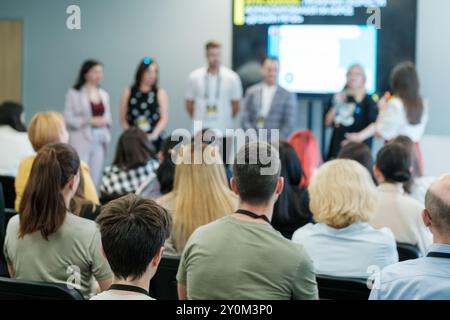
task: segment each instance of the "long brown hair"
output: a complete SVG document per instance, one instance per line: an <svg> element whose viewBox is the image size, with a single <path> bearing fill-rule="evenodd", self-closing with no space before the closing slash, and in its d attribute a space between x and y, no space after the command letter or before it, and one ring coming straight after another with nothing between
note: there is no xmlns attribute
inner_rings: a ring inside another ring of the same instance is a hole
<svg viewBox="0 0 450 320"><path fill-rule="evenodd" d="M405 62L398 65L393 69L391 78L392 86L394 93L398 95L403 102L405 107L408 121L412 125L418 125L421 121L424 109L424 105L423 100L420 94L420 84L417 72L414 64L410 62Z"/></svg>
<svg viewBox="0 0 450 320"><path fill-rule="evenodd" d="M72 177L73 177L79 172L80 162L78 155L74 148L66 144L57 143L48 145L41 149L34 161L28 181L19 207L20 217L20 228L19 237L23 238L25 235L40 231L43 237L47 240L49 236L56 232L64 222L67 210L62 191Z"/></svg>

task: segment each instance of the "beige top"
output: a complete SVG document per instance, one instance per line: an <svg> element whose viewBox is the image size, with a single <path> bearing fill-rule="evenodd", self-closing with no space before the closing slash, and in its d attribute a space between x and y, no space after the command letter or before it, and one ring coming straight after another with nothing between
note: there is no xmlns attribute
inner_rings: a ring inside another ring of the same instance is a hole
<svg viewBox="0 0 450 320"><path fill-rule="evenodd" d="M74 286L88 299L91 295L91 289L93 276L98 280L104 280L112 277L112 273L108 263L101 253L101 240L100 233L95 222L84 219L68 213L62 226L53 234L49 236L48 241L43 238L40 232L26 235L20 240L18 236L20 224L19 215L13 216L8 225L4 248L5 256L17 279L22 280L58 283L66 283Z"/></svg>
<svg viewBox="0 0 450 320"><path fill-rule="evenodd" d="M401 185L397 185L385 183L378 186L378 204L377 209L370 222L373 227L378 228L386 227L392 230L397 242L414 244L419 247L423 254L426 254L428 248L432 243L432 233L427 229L422 220L422 214L424 207L421 203L405 194Z"/></svg>

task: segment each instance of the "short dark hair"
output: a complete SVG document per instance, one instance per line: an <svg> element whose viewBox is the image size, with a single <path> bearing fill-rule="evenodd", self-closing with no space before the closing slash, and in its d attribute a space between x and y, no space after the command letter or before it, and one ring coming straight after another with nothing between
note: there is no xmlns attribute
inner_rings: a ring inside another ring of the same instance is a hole
<svg viewBox="0 0 450 320"><path fill-rule="evenodd" d="M206 51L209 51L210 49L221 48L221 43L217 41L213 40L212 41L208 41L205 46Z"/></svg>
<svg viewBox="0 0 450 320"><path fill-rule="evenodd" d="M21 116L23 114L24 110L23 106L18 103L8 101L3 103L0 107L0 125L5 125L9 126L15 130L19 132L26 132L26 127L22 121Z"/></svg>
<svg viewBox="0 0 450 320"><path fill-rule="evenodd" d="M412 159L411 154L408 149L404 146L400 144L396 143L392 143L383 147L379 152L377 156L376 163L377 168L381 171L386 181L390 183L404 183L410 180L412 173L411 174Z"/></svg>
<svg viewBox="0 0 450 320"><path fill-rule="evenodd" d="M343 147L340 151L338 155L338 159L355 160L366 168L372 175L374 163L374 161L371 149L364 143L351 142Z"/></svg>
<svg viewBox="0 0 450 320"><path fill-rule="evenodd" d="M263 61L263 65L268 61L273 61L279 63L279 59L276 57L271 56L267 56Z"/></svg>
<svg viewBox="0 0 450 320"><path fill-rule="evenodd" d="M117 166L123 170L130 170L146 164L149 161L155 156L154 150L145 133L138 128L132 127L123 132L119 139L117 146L116 153L113 165Z"/></svg>
<svg viewBox="0 0 450 320"><path fill-rule="evenodd" d="M124 279L131 278L134 280L141 278L146 271L149 264L164 244L165 240L169 237L172 226L172 219L167 210L160 206L153 200L140 198L132 193L126 196L110 202L102 208L101 213L97 219L100 229L102 244L106 257L115 276Z"/></svg>
<svg viewBox="0 0 450 320"><path fill-rule="evenodd" d="M446 202L433 192L431 187L427 192L425 199L425 206L430 215L431 219L432 219L435 226L441 231L446 231L450 230L450 204Z"/></svg>
<svg viewBox="0 0 450 320"><path fill-rule="evenodd" d="M281 171L281 165L278 152L269 144L261 142L247 144L239 150L233 168L233 175L241 200L254 205L267 203L274 194ZM271 167L276 169L276 174L264 174L263 170ZM262 163L262 156L270 158L268 163Z"/></svg>

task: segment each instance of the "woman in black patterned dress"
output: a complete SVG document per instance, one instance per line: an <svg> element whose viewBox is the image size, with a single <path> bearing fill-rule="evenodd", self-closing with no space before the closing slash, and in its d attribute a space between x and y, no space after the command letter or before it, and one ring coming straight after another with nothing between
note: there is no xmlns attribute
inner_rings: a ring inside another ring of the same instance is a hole
<svg viewBox="0 0 450 320"><path fill-rule="evenodd" d="M126 130L131 127L135 127L140 129L146 133L149 139L155 147L155 152L159 151L168 119L168 111L169 105L168 96L165 90L158 87L158 67L155 61L149 58L145 58L138 67L135 78L135 82L133 86L126 89L122 97L120 112L120 120L122 128Z"/></svg>

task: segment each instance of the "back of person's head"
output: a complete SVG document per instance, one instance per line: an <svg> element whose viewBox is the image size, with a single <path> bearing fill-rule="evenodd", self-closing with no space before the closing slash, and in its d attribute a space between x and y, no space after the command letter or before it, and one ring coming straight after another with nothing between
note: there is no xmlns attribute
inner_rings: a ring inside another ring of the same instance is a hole
<svg viewBox="0 0 450 320"><path fill-rule="evenodd" d="M316 222L325 224L337 229L341 229L349 226L357 222L367 222L374 211L376 203L375 185L369 173L364 167L354 160L341 160L329 161L321 167L313 178L309 187L310 203L310 208Z"/></svg>
<svg viewBox="0 0 450 320"><path fill-rule="evenodd" d="M361 143L352 142L342 147L338 155L338 159L355 160L363 166L372 174L373 171L374 161L371 149L365 144Z"/></svg>
<svg viewBox="0 0 450 320"><path fill-rule="evenodd" d="M279 155L281 163L281 176L284 177L286 185L299 186L300 183L304 175L302 165L300 160L294 148L288 143L282 140L279 144Z"/></svg>
<svg viewBox="0 0 450 320"><path fill-rule="evenodd" d="M63 116L59 113L55 112L43 112L35 115L29 123L28 132L29 139L35 151L37 152L43 147L48 144L60 142L61 143L68 143L68 135L65 123Z"/></svg>
<svg viewBox="0 0 450 320"><path fill-rule="evenodd" d="M20 215L20 237L39 231L45 239L57 231L63 223L67 213L67 209L63 193L68 191L72 197L78 188L79 178L80 161L77 153L74 148L69 145L60 143L46 145L40 150L34 161L29 178L22 197L19 209Z"/></svg>
<svg viewBox="0 0 450 320"><path fill-rule="evenodd" d="M409 150L404 146L400 144L396 143L392 143L385 146L381 149L377 155L375 173L378 179L380 179L380 173L385 182L390 183L404 183L410 180L412 175L411 171L412 163L411 154Z"/></svg>
<svg viewBox="0 0 450 320"><path fill-rule="evenodd" d="M161 258L162 250L165 240L169 237L172 225L172 219L169 213L163 208L157 204L153 200L140 198L132 193L126 196L110 202L102 208L101 213L97 219L100 228L103 250L113 272L116 278L124 280L135 280L140 278L147 272L150 265L153 276Z"/></svg>
<svg viewBox="0 0 450 320"><path fill-rule="evenodd" d="M299 217L300 199L300 190L299 186L303 176L303 171L301 163L293 147L288 143L283 141L279 143L279 153L281 165L281 172L280 176L283 177L285 182L283 190L279 197L279 198L275 205L272 221L273 225L285 224Z"/></svg>
<svg viewBox="0 0 450 320"><path fill-rule="evenodd" d="M113 164L114 165L124 170L130 170L147 164L154 156L154 151L152 146L145 133L140 129L132 127L123 132L119 139Z"/></svg>
<svg viewBox="0 0 450 320"><path fill-rule="evenodd" d="M156 173L158 181L160 185L160 190L162 195L169 193L173 190L174 181L175 177L175 163L172 158L176 153L175 149L179 143L178 141L174 140L169 136L162 144L162 148L160 152L160 158L161 162L159 167Z"/></svg>
<svg viewBox="0 0 450 320"><path fill-rule="evenodd" d="M0 126L8 126L19 132L26 132L26 128L23 119L24 109L22 105L14 102L4 102L0 107Z"/></svg>
<svg viewBox="0 0 450 320"><path fill-rule="evenodd" d="M428 190L425 199L425 206L426 210L425 213L429 216L424 218L427 227L431 227L432 232L435 236L435 241L437 235L450 241L450 175L447 174L433 183Z"/></svg>
<svg viewBox="0 0 450 320"><path fill-rule="evenodd" d="M173 213L174 215L174 234L175 244L178 249L182 248L194 230L201 226L209 223L235 211L237 202L228 186L225 171L219 151L216 147L204 144L200 145L195 145L191 144L180 148L175 171L175 176L173 194L175 201Z"/></svg>
<svg viewBox="0 0 450 320"><path fill-rule="evenodd" d="M265 205L270 202L276 192L279 181L281 170L281 163L278 151L269 144L262 142L245 144L238 152L233 167L233 180L241 201L253 205Z"/></svg>
<svg viewBox="0 0 450 320"><path fill-rule="evenodd" d="M408 120L410 124L415 125L419 124L421 121L424 109L424 105L423 100L420 94L420 84L415 65L411 62L404 62L397 65L393 70L391 76L391 85L395 94L399 96L403 102L405 107Z"/></svg>
<svg viewBox="0 0 450 320"><path fill-rule="evenodd" d="M289 138L289 142L294 148L301 162L304 172L304 178L302 179L301 186L306 188L309 184L310 180L319 166L322 162L322 157L320 153L318 142L316 138L313 133L309 130L304 130L298 132L294 134Z"/></svg>
<svg viewBox="0 0 450 320"><path fill-rule="evenodd" d="M412 173L410 179L404 183L404 189L406 193L410 194L416 178L424 176L423 174L419 159L417 152L417 148L415 143L409 137L405 136L400 136L390 142L402 145L409 151L411 155L412 167Z"/></svg>

